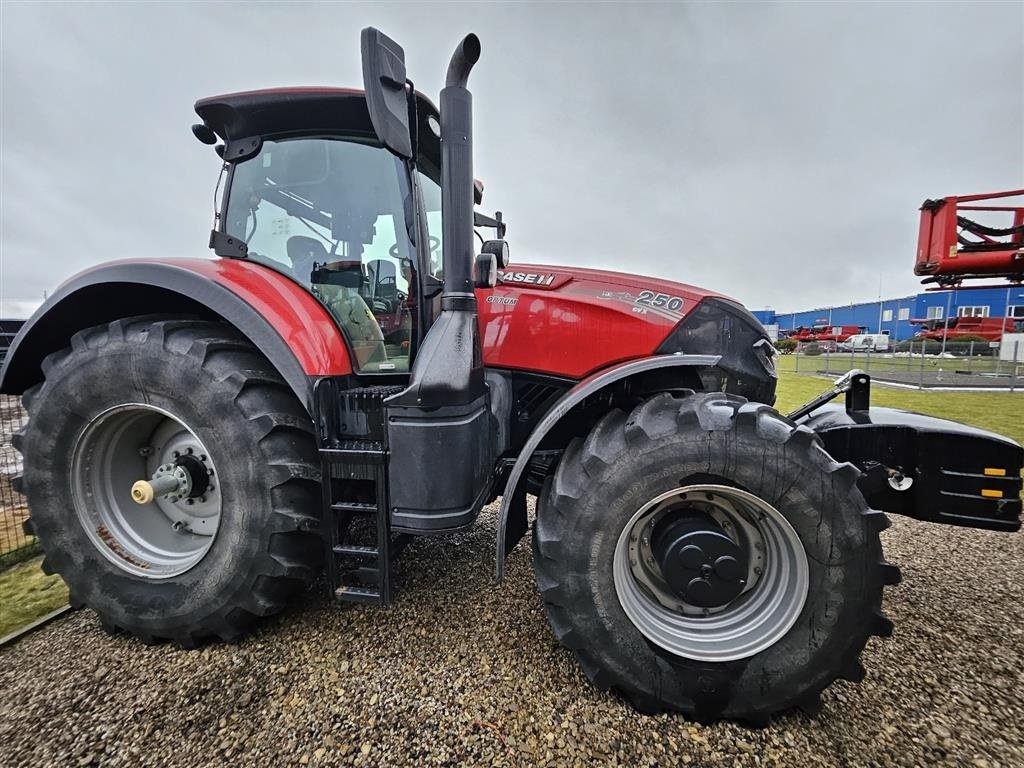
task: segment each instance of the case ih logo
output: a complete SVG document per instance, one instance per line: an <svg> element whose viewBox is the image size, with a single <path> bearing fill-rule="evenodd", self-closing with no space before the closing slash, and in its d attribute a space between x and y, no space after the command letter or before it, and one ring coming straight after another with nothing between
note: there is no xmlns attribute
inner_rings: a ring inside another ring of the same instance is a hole
<svg viewBox="0 0 1024 768"><path fill-rule="evenodd" d="M508 272L498 271L498 279L503 283L510 283L534 285L544 287L548 287L552 286L558 275L551 273L542 274L525 272Z"/></svg>

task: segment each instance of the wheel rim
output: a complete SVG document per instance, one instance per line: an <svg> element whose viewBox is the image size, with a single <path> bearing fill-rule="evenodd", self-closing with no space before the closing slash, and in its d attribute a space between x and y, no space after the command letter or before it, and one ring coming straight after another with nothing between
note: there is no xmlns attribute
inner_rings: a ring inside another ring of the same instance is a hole
<svg viewBox="0 0 1024 768"><path fill-rule="evenodd" d="M96 549L122 570L147 579L165 579L179 575L195 566L208 553L219 528L221 512L220 484L211 454L189 426L167 411L147 404L125 404L110 409L95 417L80 434L73 451L70 485L75 512ZM131 489L134 481L151 478L158 469L186 459L193 470L206 469L209 481L201 496L174 501L161 497L143 505L132 500Z"/></svg>
<svg viewBox="0 0 1024 768"><path fill-rule="evenodd" d="M799 617L807 597L809 578L808 560L799 536L782 514L759 497L734 487L718 485L693 485L673 489L654 498L635 513L620 534L614 555L613 572L615 587L622 608L635 627L651 642L678 656L694 660L720 662L748 658L770 647L786 634ZM659 515L683 503L707 513L737 540L744 540L754 553L750 563L750 580L742 593L723 607L710 609L688 604L677 595L667 595L644 562L643 539Z"/></svg>

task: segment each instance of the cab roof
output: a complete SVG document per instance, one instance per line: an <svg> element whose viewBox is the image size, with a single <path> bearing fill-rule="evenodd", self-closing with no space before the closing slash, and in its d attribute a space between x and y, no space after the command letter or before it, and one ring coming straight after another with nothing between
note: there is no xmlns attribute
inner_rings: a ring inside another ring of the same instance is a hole
<svg viewBox="0 0 1024 768"><path fill-rule="evenodd" d="M334 87L305 86L273 88L232 93L199 99L195 105L196 114L229 146L250 137L275 138L291 135L334 133L376 137L371 124L363 90ZM428 120L440 118L436 106L422 94L415 92L415 99L421 160L440 167L440 140ZM247 155L237 158L225 153L225 160L242 159Z"/></svg>

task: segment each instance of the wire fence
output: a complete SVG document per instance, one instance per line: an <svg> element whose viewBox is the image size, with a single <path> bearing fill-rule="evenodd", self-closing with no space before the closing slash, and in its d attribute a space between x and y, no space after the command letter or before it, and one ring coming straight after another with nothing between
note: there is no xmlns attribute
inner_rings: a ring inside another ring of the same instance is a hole
<svg viewBox="0 0 1024 768"><path fill-rule="evenodd" d="M24 320L4 319L0 319L0 363L2 363L10 346L18 332L24 324Z"/></svg>
<svg viewBox="0 0 1024 768"><path fill-rule="evenodd" d="M12 481L22 471L21 455L13 448L12 437L27 421L27 415L21 404L19 396L0 395L0 570L19 561L36 552L35 539L24 532L23 524L29 513L25 497L13 488Z"/></svg>
<svg viewBox="0 0 1024 768"><path fill-rule="evenodd" d="M842 345L834 342L810 342L797 344L792 354L784 357L786 368L800 373L841 374L855 368L863 369L879 380L921 388L968 387L1006 389L1010 391L1024 391L1024 340L1011 342L915 340L895 343L886 349L845 350Z"/></svg>

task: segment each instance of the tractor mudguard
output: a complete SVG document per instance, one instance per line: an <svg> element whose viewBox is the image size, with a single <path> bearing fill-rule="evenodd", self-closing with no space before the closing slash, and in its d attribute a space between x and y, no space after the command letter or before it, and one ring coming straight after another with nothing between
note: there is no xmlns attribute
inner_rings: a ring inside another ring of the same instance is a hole
<svg viewBox="0 0 1024 768"><path fill-rule="evenodd" d="M829 454L838 461L850 461L864 472L857 484L872 508L930 522L1001 531L1015 531L1020 528L1023 449L1010 438L949 420L885 407L867 407L848 408L838 404L822 406L798 420L819 434Z"/></svg>
<svg viewBox="0 0 1024 768"><path fill-rule="evenodd" d="M654 371L672 368L714 368L722 358L717 355L689 355L676 353L645 358L623 363L597 372L577 383L556 402L537 425L519 453L506 482L498 515L496 579L499 583L503 577L505 557L526 532L528 525L525 501L524 473L534 452L548 433L576 406L592 395L618 382Z"/></svg>
<svg viewBox="0 0 1024 768"><path fill-rule="evenodd" d="M11 345L0 374L0 393L20 394L43 378L41 363L46 356L69 345L71 337L80 330L124 317L155 314L182 314L226 321L248 338L274 366L311 413L312 385L314 377L352 373L350 357L342 336L327 311L308 291L286 276L264 266L243 260L186 258L161 260L140 259L107 263L80 273L62 284L22 328Z"/></svg>

